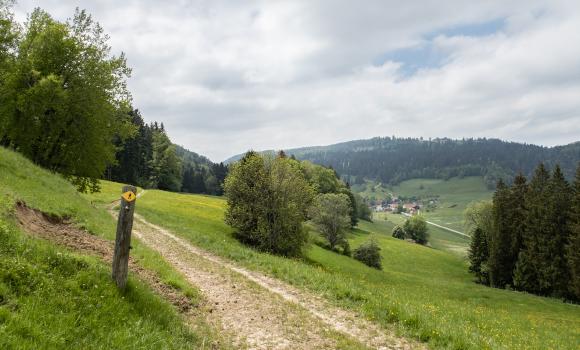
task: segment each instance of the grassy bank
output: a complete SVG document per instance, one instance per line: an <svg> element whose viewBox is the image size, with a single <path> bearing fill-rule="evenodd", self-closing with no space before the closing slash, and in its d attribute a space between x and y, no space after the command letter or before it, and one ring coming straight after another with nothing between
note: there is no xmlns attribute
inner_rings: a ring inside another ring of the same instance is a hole
<svg viewBox="0 0 580 350"><path fill-rule="evenodd" d="M106 192L93 196L94 204L78 193L67 181L58 176L37 167L16 153L0 148L0 349L99 348L127 349L148 348L165 348L170 349L202 347L215 341L219 336L201 319L197 320L198 330L194 333L185 326L182 318L173 307L158 296L131 274L127 291L121 295L110 280L110 267L99 260L67 251L48 242L28 237L16 225L12 213L16 200L24 201L29 206L49 214L67 218L96 235L110 239L114 237L115 221L99 204L112 195L114 188L120 191L120 185L108 183ZM151 268L164 281L179 288L196 303L198 295L159 255L134 241L132 253L142 266Z"/></svg>

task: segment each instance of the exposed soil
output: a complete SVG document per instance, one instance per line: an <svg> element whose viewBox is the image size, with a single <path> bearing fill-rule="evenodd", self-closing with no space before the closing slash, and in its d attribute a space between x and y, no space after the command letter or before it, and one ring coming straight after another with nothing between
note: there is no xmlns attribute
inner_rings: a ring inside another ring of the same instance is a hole
<svg viewBox="0 0 580 350"><path fill-rule="evenodd" d="M65 219L49 216L37 210L30 208L20 201L16 206L15 214L18 221L24 231L30 234L50 241L73 250L97 256L111 264L114 250L114 242L100 238L76 227ZM179 312L186 313L193 312L194 306L190 300L179 291L161 281L156 274L139 266L132 257L129 260L129 269L134 273L142 280L149 285L160 295L178 308Z"/></svg>

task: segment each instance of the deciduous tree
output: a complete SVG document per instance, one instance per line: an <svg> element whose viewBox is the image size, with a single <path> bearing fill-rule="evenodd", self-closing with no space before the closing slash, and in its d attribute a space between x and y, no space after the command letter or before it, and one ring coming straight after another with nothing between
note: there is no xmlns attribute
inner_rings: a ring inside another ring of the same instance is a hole
<svg viewBox="0 0 580 350"><path fill-rule="evenodd" d="M351 209L348 197L344 194L338 194L329 193L325 194L319 194L316 198L313 205L310 210L310 216L312 221L321 233L328 243L330 249L334 250L337 246L341 246L344 250L348 244L346 237L347 230L350 228L350 221L349 212Z"/></svg>

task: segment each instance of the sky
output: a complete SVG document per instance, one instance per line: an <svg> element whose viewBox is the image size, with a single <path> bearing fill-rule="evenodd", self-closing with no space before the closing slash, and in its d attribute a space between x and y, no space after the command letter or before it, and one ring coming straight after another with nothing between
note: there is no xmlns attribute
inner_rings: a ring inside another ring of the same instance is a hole
<svg viewBox="0 0 580 350"><path fill-rule="evenodd" d="M140 110L145 120L163 122L172 141L218 162L248 150L280 149L327 144L379 136L416 137L487 137L552 146L580 141L580 1L490 1L390 1L384 0L334 1L193 1L129 0L125 1L19 0L15 7L16 16L22 22L35 6L45 9L55 18L63 21L72 16L76 7L85 8L109 35L113 54L125 53L133 73L128 83L133 97L133 105Z"/></svg>

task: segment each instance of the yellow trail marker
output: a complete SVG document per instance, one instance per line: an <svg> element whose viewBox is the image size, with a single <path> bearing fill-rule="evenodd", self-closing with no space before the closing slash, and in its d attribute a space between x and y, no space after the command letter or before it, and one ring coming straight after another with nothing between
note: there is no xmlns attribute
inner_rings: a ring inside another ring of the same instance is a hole
<svg viewBox="0 0 580 350"><path fill-rule="evenodd" d="M135 200L136 198L136 197L135 193L131 191L127 191L122 194L122 196L127 202L131 202Z"/></svg>

